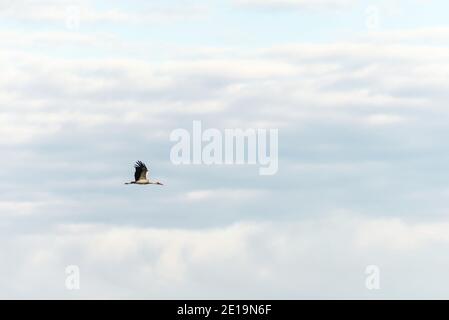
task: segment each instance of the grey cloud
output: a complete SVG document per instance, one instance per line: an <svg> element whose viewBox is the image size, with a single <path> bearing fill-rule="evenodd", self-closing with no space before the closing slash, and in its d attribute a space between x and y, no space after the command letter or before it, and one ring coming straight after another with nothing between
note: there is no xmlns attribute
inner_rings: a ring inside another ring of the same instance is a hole
<svg viewBox="0 0 449 320"><path fill-rule="evenodd" d="M429 223L409 222L394 218L366 219L354 214L338 214L324 219L306 220L294 220L287 224L263 222L259 223L240 223L220 228L197 230L109 227L98 225L62 225L44 234L38 233L10 237L7 242L13 250L7 249L0 252L2 261L10 261L8 265L1 265L0 270L11 275L1 280L3 297L88 298L228 298L311 298L315 297L328 298L439 298L447 294L438 279L447 267L448 259L441 259L436 263L427 263L438 250L434 246L447 246L447 222L441 220ZM69 291L65 289L65 266L77 263L81 272L81 291ZM381 291L368 291L365 286L365 267L374 264L381 269ZM27 266L15 270L9 269L11 265ZM438 291L427 290L430 282ZM413 290L418 285L422 290ZM409 266L405 272L404 263Z"/></svg>

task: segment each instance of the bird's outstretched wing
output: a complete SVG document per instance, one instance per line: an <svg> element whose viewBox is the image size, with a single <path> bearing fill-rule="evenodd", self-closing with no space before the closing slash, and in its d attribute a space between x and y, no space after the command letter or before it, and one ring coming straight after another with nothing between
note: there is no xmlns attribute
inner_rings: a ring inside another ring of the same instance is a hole
<svg viewBox="0 0 449 320"><path fill-rule="evenodd" d="M146 179L148 171L147 167L146 166L143 162L139 161L137 161L135 165L135 179L136 183L137 181Z"/></svg>

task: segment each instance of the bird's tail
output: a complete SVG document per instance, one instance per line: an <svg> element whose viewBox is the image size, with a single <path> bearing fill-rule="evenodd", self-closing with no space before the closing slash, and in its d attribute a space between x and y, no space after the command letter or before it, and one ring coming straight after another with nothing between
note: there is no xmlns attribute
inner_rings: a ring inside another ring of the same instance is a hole
<svg viewBox="0 0 449 320"><path fill-rule="evenodd" d="M133 181L131 182L125 183L125 185L134 184L136 183Z"/></svg>

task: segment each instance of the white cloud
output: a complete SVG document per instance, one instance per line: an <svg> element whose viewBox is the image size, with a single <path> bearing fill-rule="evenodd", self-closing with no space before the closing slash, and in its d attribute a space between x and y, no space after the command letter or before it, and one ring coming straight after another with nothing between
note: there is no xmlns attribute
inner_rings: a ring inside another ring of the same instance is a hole
<svg viewBox="0 0 449 320"><path fill-rule="evenodd" d="M383 42L383 43L388 42L397 42L403 42L401 43L413 41L416 43L424 43L433 42L436 44L446 43L449 35L449 27L429 27L425 28L404 29L383 31L371 32L362 38L373 40L377 40Z"/></svg>
<svg viewBox="0 0 449 320"><path fill-rule="evenodd" d="M145 5L139 10L132 10L128 5L126 9L111 2L108 8L98 9L100 7L94 1L88 0L79 0L75 1L65 0L61 1L49 0L21 0L17 1L8 1L0 7L0 14L3 18L24 21L29 21L43 23L59 23L61 28L74 29L84 28L92 23L137 24L160 23L171 23L177 21L196 19L202 18L207 12L207 7L188 1L176 1L168 5L161 6L153 5Z"/></svg>
<svg viewBox="0 0 449 320"><path fill-rule="evenodd" d="M324 116L337 122L359 124L402 124L408 120L407 110L432 109L444 113L446 100L444 84L448 53L446 48L405 45L348 44L296 45L253 51L251 60L246 57L195 60L184 58L157 63L131 59L62 59L20 54L20 60L15 60L16 51L4 51L0 60L3 72L0 81L4 85L0 93L0 104L14 106L14 109L3 109L0 115L2 137L14 137L5 142L19 142L55 134L71 124L93 128L114 124L128 125L133 124L144 125L161 117L172 117L162 128L152 123L155 134L160 136L160 130L179 127L175 115L188 114L210 114L231 115L236 108L243 110L240 118L222 117L213 125L226 127L239 126L252 127L263 126L290 127L295 124Z"/></svg>
<svg viewBox="0 0 449 320"><path fill-rule="evenodd" d="M223 228L196 230L117 227L95 225L64 225L44 234L36 234L15 236L7 241L19 250L9 251L2 242L1 259L16 265L27 265L26 269L7 270L4 265L0 266L1 274L9 274L7 279L3 278L0 295L9 297L32 298L38 291L40 297L117 298L262 298L360 297L369 298L375 297L390 298L398 294L402 297L429 297L424 287L420 293L409 291L415 284L426 280L431 282L437 273L441 280L437 291L444 295L446 274L440 267L426 260L449 246L448 230L449 224L443 220L430 223L408 223L396 218L369 218L347 214L312 220L296 220L288 223L256 222L239 223ZM382 291L377 293L371 292L364 287L365 267L370 264L380 265L382 272ZM81 271L81 289L78 293L64 290L64 269L67 264L77 264ZM406 273L402 270L404 262L417 264Z"/></svg>
<svg viewBox="0 0 449 320"><path fill-rule="evenodd" d="M235 3L239 5L253 7L283 8L295 8L318 9L332 9L344 7L356 3L356 1L352 0L234 0Z"/></svg>
<svg viewBox="0 0 449 320"><path fill-rule="evenodd" d="M253 200L257 199L258 197L263 196L264 192L255 190L235 189L231 190L223 189L222 190L218 189L219 190L199 190L191 191L185 194L184 199L195 202L200 201L207 201L212 202L218 199L225 199L230 200L234 202Z"/></svg>
<svg viewBox="0 0 449 320"><path fill-rule="evenodd" d="M429 222L410 224L406 224L401 219L395 218L389 219L381 219L362 223L357 233L357 243L363 247L373 247L382 248L390 246L391 250L397 251L412 252L425 247L437 246L441 245L446 246L449 244L449 224L445 221Z"/></svg>
<svg viewBox="0 0 449 320"><path fill-rule="evenodd" d="M368 116L366 120L368 124L373 125L393 125L402 123L405 121L404 117L395 115L383 114L373 114L375 115Z"/></svg>

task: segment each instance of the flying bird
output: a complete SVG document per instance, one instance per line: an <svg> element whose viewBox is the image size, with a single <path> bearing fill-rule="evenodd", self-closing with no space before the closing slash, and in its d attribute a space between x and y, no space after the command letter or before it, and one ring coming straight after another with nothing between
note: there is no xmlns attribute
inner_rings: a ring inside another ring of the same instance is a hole
<svg viewBox="0 0 449 320"><path fill-rule="evenodd" d="M158 181L150 181L147 177L148 170L146 166L143 162L139 161L137 161L135 165L135 175L134 173L135 180L125 184L129 185L130 184L147 185L149 184L164 185Z"/></svg>

